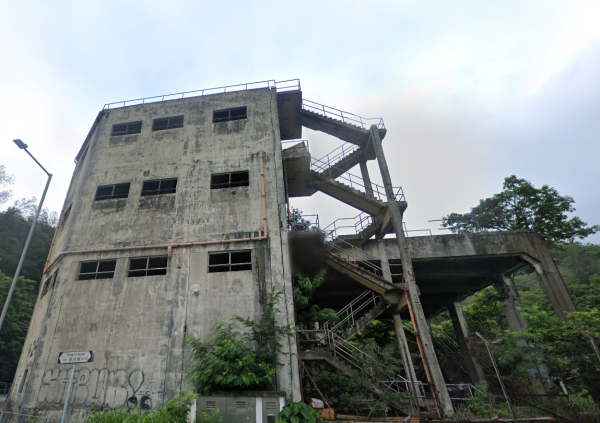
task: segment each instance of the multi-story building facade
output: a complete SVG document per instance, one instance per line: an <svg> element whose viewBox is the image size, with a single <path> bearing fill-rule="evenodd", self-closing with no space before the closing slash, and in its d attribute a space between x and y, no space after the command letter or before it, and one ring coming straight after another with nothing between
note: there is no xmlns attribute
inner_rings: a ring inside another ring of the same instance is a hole
<svg viewBox="0 0 600 423"><path fill-rule="evenodd" d="M319 348L300 348L294 338L285 339L274 390L288 401L300 401L300 361L321 361L347 373L354 356L348 341L374 319L388 320L394 327L402 360L402 375L390 375L386 386L413 391L412 402L390 404L400 413L413 415L428 409L444 419L455 414L446 387L447 375L439 365L427 319L445 310L449 310L471 383L482 379L481 370L469 352L468 331L459 301L489 285L497 287L511 330L524 329L518 296L509 274L530 263L534 266L559 318L575 308L542 239L535 233L463 234L408 238L403 228L403 213L407 206L401 189L393 187L382 145L386 130L381 119L369 120L302 99L299 81L267 82L108 105L100 112L80 150L40 288L40 292L9 400L11 409L51 416L61 413L72 368L57 362L60 351L95 351L94 361L78 366L70 404L71 416L82 416L93 406L107 409L135 405L149 410L163 404L188 386L184 373L190 363L184 343L186 334L206 338L215 319L227 320L234 315L258 319L265 296L274 289L282 292L278 324L295 326L292 273L307 268L328 267L327 281L314 298L315 304L339 310L337 322L304 335ZM320 231L298 234L288 231L289 197L310 196L319 190L361 211L351 222L352 233L341 233L337 224ZM304 140L282 149L282 141L300 139L303 127L325 132L346 142L323 158L312 158ZM409 351L401 319L411 320L419 349L417 357ZM366 162L377 159L383 186L371 182ZM360 176L348 173L360 165Z"/></svg>

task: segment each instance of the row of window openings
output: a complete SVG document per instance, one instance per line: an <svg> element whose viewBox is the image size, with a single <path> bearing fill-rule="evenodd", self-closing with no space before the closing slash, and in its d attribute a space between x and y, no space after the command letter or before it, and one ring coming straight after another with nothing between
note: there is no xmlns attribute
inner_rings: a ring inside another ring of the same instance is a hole
<svg viewBox="0 0 600 423"><path fill-rule="evenodd" d="M211 189L220 189L244 186L249 186L249 171L221 174L216 174L211 176ZM150 196L176 193L177 183L177 178L168 179L144 181L142 187L141 196ZM130 182L119 184L100 186L97 189L94 201L98 201L125 198L128 197L130 189Z"/></svg>
<svg viewBox="0 0 600 423"><path fill-rule="evenodd" d="M243 119L247 119L247 106L239 107L213 111L213 123L237 120ZM184 115L178 116L154 119L152 126L152 131L156 131L179 128L183 127ZM127 135L141 133L142 121L137 121L135 122L131 122L116 124L113 125L112 129L111 136Z"/></svg>
<svg viewBox="0 0 600 423"><path fill-rule="evenodd" d="M214 273L252 270L251 250L246 251L224 252L219 252L209 253L208 273ZM127 277L137 277L161 275L166 275L167 271L167 256L157 256L159 257L130 258L127 273ZM116 259L114 260L105 260L82 262L80 265L77 280L113 279L116 266ZM46 283L44 287L44 293L51 288L56 277L56 272Z"/></svg>

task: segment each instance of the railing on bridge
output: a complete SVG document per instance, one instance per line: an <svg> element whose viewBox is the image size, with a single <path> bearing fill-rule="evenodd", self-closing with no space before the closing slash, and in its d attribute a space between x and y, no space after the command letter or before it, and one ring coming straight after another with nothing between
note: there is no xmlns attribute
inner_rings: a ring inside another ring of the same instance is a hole
<svg viewBox="0 0 600 423"><path fill-rule="evenodd" d="M302 99L302 105L303 109L309 111L324 115L326 117L340 120L344 123L355 125L368 130L372 125L376 125L380 129L385 129L384 123L382 118L365 118L349 112L344 111L305 99Z"/></svg>

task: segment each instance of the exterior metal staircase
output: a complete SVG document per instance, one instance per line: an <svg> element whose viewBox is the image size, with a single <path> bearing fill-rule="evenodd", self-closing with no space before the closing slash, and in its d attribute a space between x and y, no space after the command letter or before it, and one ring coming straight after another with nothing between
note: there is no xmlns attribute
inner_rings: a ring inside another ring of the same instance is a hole
<svg viewBox="0 0 600 423"><path fill-rule="evenodd" d="M303 98L302 103L302 109L298 111L298 117L300 122L303 126L317 131L321 131L334 136L345 141L358 145L362 147L366 147L369 139L369 129L372 124L376 124L379 129L381 140L385 137L386 131L382 118L364 118L354 114L320 104Z"/></svg>
<svg viewBox="0 0 600 423"><path fill-rule="evenodd" d="M363 293L338 312L335 317L324 323L323 328L338 333L341 331L340 338L347 342L392 305L379 295L369 290Z"/></svg>
<svg viewBox="0 0 600 423"><path fill-rule="evenodd" d="M319 361L327 363L337 370L351 377L361 371L366 375L361 380L361 384L380 398L387 396L390 405L407 415L415 415L418 409L417 404L428 406L430 401L424 395L423 383L419 381L412 382L400 375L378 364L378 360L355 346L347 342L330 330L306 330L300 332L299 336L301 345L300 356L303 361ZM414 390L417 392L417 402L415 399Z"/></svg>

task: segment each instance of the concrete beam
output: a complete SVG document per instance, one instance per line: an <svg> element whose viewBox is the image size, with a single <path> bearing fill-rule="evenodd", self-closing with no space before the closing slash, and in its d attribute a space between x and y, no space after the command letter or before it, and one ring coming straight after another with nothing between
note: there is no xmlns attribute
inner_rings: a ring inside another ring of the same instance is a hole
<svg viewBox="0 0 600 423"><path fill-rule="evenodd" d="M471 350L470 345L471 337L467 321L465 317L461 302L452 302L448 304L448 311L450 315L459 347L466 366L472 381L475 384L485 380L483 369L481 367L477 362Z"/></svg>

